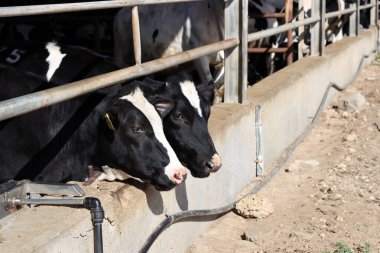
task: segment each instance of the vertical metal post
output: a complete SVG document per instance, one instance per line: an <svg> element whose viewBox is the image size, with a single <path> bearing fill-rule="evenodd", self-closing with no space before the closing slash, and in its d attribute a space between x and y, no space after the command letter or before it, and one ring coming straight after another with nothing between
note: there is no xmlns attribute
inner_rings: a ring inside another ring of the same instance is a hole
<svg viewBox="0 0 380 253"><path fill-rule="evenodd" d="M288 30L287 33L287 47L288 49L286 53L287 65L289 65L293 63L293 30ZM286 24L292 22L293 16L293 0L286 0L285 3L285 13L286 11L285 18L285 22Z"/></svg>
<svg viewBox="0 0 380 253"><path fill-rule="evenodd" d="M322 56L324 55L325 43L325 33L326 35L325 29L326 17L325 19L326 9L326 2L327 1L323 0L320 3L320 20L319 41L319 55Z"/></svg>
<svg viewBox="0 0 380 253"><path fill-rule="evenodd" d="M135 60L136 64L141 64L141 47L140 34L139 17L138 12L138 8L137 6L133 6L131 12L132 10L132 25L133 39L133 43Z"/></svg>
<svg viewBox="0 0 380 253"><path fill-rule="evenodd" d="M316 56L320 55L319 48L320 50L320 44L319 46L320 40L320 29L324 29L324 27L321 27L321 22L318 22L313 25L310 26L310 54L314 56ZM312 1L311 9L312 17L320 16L320 11L321 1L319 0L315 0L317 1Z"/></svg>
<svg viewBox="0 0 380 253"><path fill-rule="evenodd" d="M238 46L227 50L225 50L225 84L224 103L239 103L239 55L240 51ZM240 4L240 0L225 0L225 40L234 37L239 38L239 22L239 17L240 9L239 11Z"/></svg>
<svg viewBox="0 0 380 253"><path fill-rule="evenodd" d="M256 143L256 176L264 175L265 171L264 165L263 148L263 144L262 123L262 112L261 107L262 106L258 105L255 108L255 123Z"/></svg>
<svg viewBox="0 0 380 253"><path fill-rule="evenodd" d="M378 20L379 16L379 2L380 4L379 0L375 0L376 5L375 8L375 22L374 20L375 24L373 25L377 25Z"/></svg>
<svg viewBox="0 0 380 253"><path fill-rule="evenodd" d="M298 59L304 58L303 57L303 49L305 44L304 43L304 33L305 31L304 26L299 26L301 27L298 27L299 42L298 43ZM298 21L300 21L304 20L305 14L304 4L304 0L299 0L298 3Z"/></svg>
<svg viewBox="0 0 380 253"><path fill-rule="evenodd" d="M349 14L349 30L348 32L350 37L355 36L356 32L355 30L356 24L356 12L354 12ZM349 7L350 8L355 8L357 6L355 2L354 4L350 4Z"/></svg>
<svg viewBox="0 0 380 253"><path fill-rule="evenodd" d="M239 69L239 87L240 85L239 92L239 102L243 103L245 101L246 97L247 88L248 82L247 78L248 76L247 70L248 56L248 39L247 41L248 33L248 0L241 0L241 4L240 8L241 12L240 19L240 36L239 53L240 57L239 64L240 64Z"/></svg>
<svg viewBox="0 0 380 253"><path fill-rule="evenodd" d="M356 12L355 27L355 36L358 36L359 32L360 22L360 8L359 10L360 4L360 0L356 0Z"/></svg>
<svg viewBox="0 0 380 253"><path fill-rule="evenodd" d="M371 7L370 12L370 25L376 25L377 20L376 17L377 10L376 5L379 5L377 4L377 0L371 0L370 2L374 4L375 4L375 6Z"/></svg>

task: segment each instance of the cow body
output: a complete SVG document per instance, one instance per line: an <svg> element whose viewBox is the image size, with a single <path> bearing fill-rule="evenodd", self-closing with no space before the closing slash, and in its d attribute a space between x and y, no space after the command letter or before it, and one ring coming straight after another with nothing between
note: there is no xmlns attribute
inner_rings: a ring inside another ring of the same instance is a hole
<svg viewBox="0 0 380 253"><path fill-rule="evenodd" d="M219 41L224 38L224 1L214 0L207 1L156 5L149 5L139 6L139 15L141 35L142 60L143 62L170 55L201 46ZM122 67L134 65L133 42L131 20L131 8L127 7L120 10L115 18L114 27L114 31L115 49L114 53L115 61L119 67ZM212 80L209 64L214 64L222 61L220 54L213 54L201 58L195 61L195 66L202 83Z"/></svg>

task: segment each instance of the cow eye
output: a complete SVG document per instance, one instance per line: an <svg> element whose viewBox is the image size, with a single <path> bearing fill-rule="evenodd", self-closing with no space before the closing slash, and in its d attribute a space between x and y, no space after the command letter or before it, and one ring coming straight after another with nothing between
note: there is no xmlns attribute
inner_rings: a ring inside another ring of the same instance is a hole
<svg viewBox="0 0 380 253"><path fill-rule="evenodd" d="M140 127L132 127L132 131L137 134L139 133L143 133L144 132L142 128Z"/></svg>
<svg viewBox="0 0 380 253"><path fill-rule="evenodd" d="M175 119L180 120L182 120L184 117L182 113L177 113L174 115Z"/></svg>

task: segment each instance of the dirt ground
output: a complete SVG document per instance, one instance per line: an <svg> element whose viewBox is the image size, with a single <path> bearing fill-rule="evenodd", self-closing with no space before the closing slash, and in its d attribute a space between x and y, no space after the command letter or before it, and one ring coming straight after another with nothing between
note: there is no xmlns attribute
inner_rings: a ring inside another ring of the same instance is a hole
<svg viewBox="0 0 380 253"><path fill-rule="evenodd" d="M256 252L332 252L337 249L336 243L341 242L353 250L336 252L380 252L380 62L375 62L362 70L353 84L342 93L346 95L361 93L365 98L365 103L353 111L344 108L341 96L334 104L339 108L330 106L322 114L315 128L301 145L296 150L285 165L257 196L273 206L273 213L262 219L246 219L233 212L228 213L216 222L188 249L188 253L231 252L241 253Z"/></svg>

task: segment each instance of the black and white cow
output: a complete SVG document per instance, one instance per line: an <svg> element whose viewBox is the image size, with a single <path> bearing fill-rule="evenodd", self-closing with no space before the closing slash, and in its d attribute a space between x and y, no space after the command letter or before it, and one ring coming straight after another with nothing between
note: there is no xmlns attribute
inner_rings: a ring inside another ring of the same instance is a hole
<svg viewBox="0 0 380 253"><path fill-rule="evenodd" d="M108 168L116 168L120 170L116 178L123 177L127 174L150 182L159 190L169 190L183 181L186 176L186 170L181 164L167 140L164 134L161 117L166 115L172 107L172 101L157 96L156 90L167 87L149 87L136 82L128 85L122 96L119 95L120 87L116 86L32 112L1 123L0 134L0 142L5 151L0 153L0 181L5 181L11 179L30 179L46 182L62 182L70 180L83 180L87 175L87 166L103 167L106 172ZM27 87L31 90L41 89L41 76L28 74L26 70L16 83L22 83L32 79L37 87ZM7 79L7 75L14 76L15 70L7 71L3 64L1 69L3 81ZM1 82L2 91L6 91L15 83ZM155 107L146 99L154 97L160 102ZM71 57L61 55L62 64ZM73 57L82 60L84 56L76 55ZM0 97L5 100L11 94L7 94ZM21 59L17 64L22 64ZM8 59L9 55L3 58Z"/></svg>
<svg viewBox="0 0 380 253"><path fill-rule="evenodd" d="M170 55L201 46L219 41L224 38L224 2L219 0L210 0L195 2L139 6L139 15L141 35L142 60L143 62ZM115 61L119 67L131 66L134 65L134 60L131 19L131 8L127 7L120 10L117 14L114 21L114 42L115 40L114 53ZM210 69L210 64L216 64L221 62L224 57L222 53L202 57L194 61L195 67L202 83L205 83L213 80Z"/></svg>
<svg viewBox="0 0 380 253"><path fill-rule="evenodd" d="M144 80L152 86L166 84L166 89L159 95L174 101L173 108L163 120L165 134L176 153L181 163L187 167L195 177L206 177L220 169L222 165L221 160L214 146L213 141L208 131L208 120L210 115L212 102L214 95L214 89L213 82L204 83L196 86L189 77L183 74L179 74L167 78L166 82L159 82L151 80Z"/></svg>

